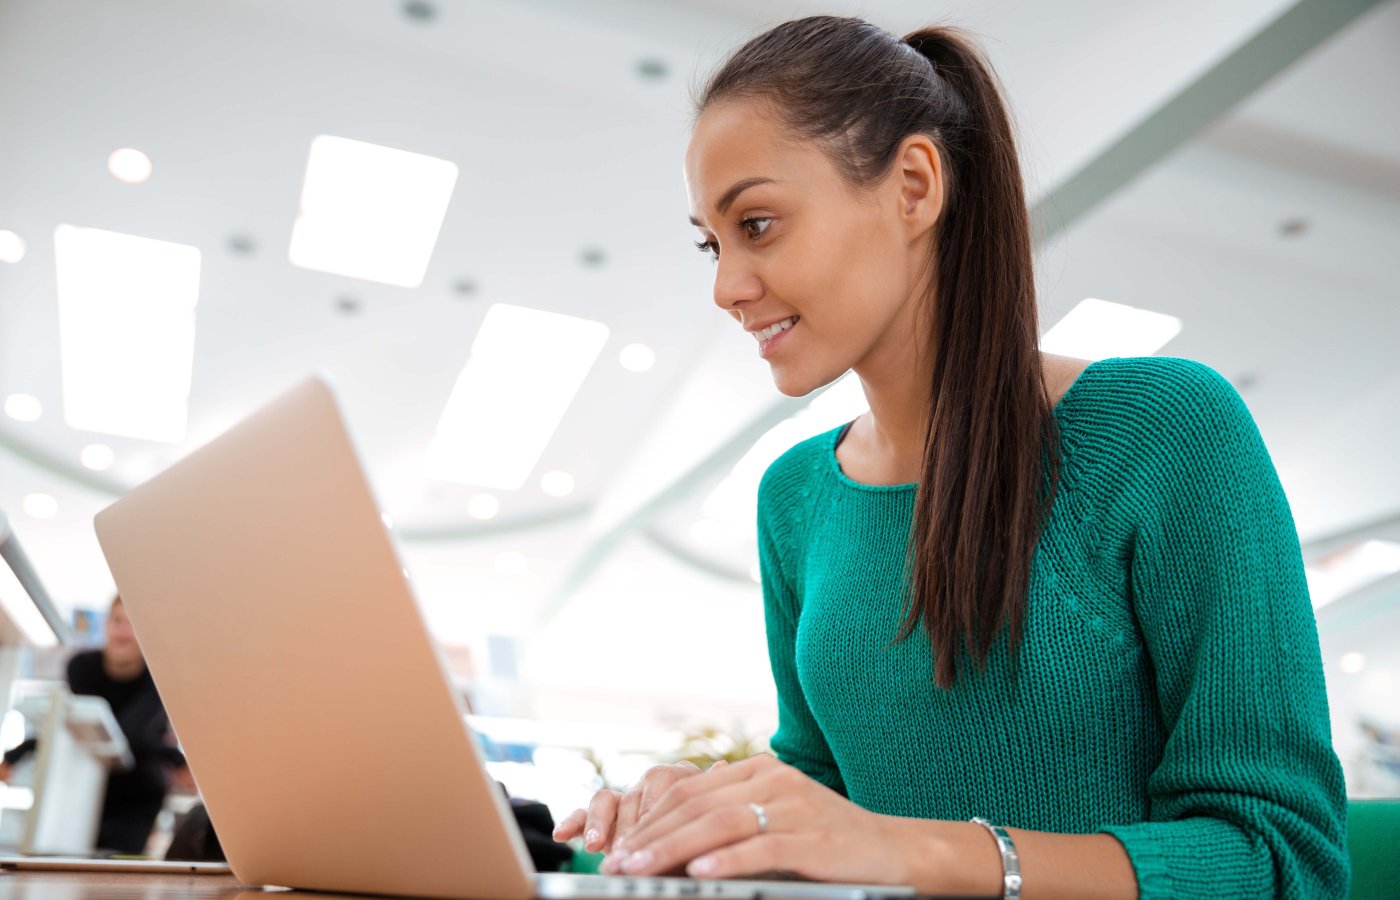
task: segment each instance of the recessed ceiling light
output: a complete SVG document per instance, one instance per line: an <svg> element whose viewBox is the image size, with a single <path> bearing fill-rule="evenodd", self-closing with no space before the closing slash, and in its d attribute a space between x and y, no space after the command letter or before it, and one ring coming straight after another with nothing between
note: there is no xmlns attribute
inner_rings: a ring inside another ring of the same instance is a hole
<svg viewBox="0 0 1400 900"><path fill-rule="evenodd" d="M109 156L108 161L109 172L120 181L129 184L140 184L149 179L153 169L151 159L142 151L132 148L122 148L113 151Z"/></svg>
<svg viewBox="0 0 1400 900"><path fill-rule="evenodd" d="M623 347L619 357L621 365L630 371L637 372L646 372L654 366L655 360L655 352L645 344L635 343Z"/></svg>
<svg viewBox="0 0 1400 900"><path fill-rule="evenodd" d="M636 65L637 75L642 79L648 81L659 81L665 79L670 69L664 60L654 57L648 57L638 61Z"/></svg>
<svg viewBox="0 0 1400 900"><path fill-rule="evenodd" d="M1176 317L1088 297L1081 302L1045 334L1041 342L1041 351L1089 360L1099 360L1117 356L1147 356L1155 353L1182 331L1182 321Z"/></svg>
<svg viewBox="0 0 1400 900"><path fill-rule="evenodd" d="M422 0L410 0L402 5L402 9L405 17L416 22L425 23L435 19L437 11L435 7L431 4Z"/></svg>
<svg viewBox="0 0 1400 900"><path fill-rule="evenodd" d="M58 508L56 499L51 495L46 493L36 492L25 496L23 502L23 508L28 515L37 519L51 519L57 514Z"/></svg>
<svg viewBox="0 0 1400 900"><path fill-rule="evenodd" d="M0 229L0 262L14 264L22 261L26 253L26 244L19 234L11 230L5 229Z"/></svg>
<svg viewBox="0 0 1400 900"><path fill-rule="evenodd" d="M488 494L478 494L468 501L468 513L473 517L480 520L490 520L498 514L501 503L495 496Z"/></svg>
<svg viewBox="0 0 1400 900"><path fill-rule="evenodd" d="M18 393L7 396L4 406L6 414L14 420L22 422L32 422L38 420L42 414L42 404L40 400L32 395Z"/></svg>
<svg viewBox="0 0 1400 900"><path fill-rule="evenodd" d="M1234 378L1232 382L1237 391L1241 392L1245 392L1255 387L1258 381L1258 377L1254 373L1246 372L1240 374Z"/></svg>
<svg viewBox="0 0 1400 900"><path fill-rule="evenodd" d="M497 572L503 575L514 576L523 575L528 569L528 559L524 554L516 551L502 551L495 557L495 567Z"/></svg>
<svg viewBox="0 0 1400 900"><path fill-rule="evenodd" d="M557 497L567 496L574 490L575 482L573 476L566 472L556 470L545 473L541 479L541 489L547 494Z"/></svg>
<svg viewBox="0 0 1400 900"><path fill-rule="evenodd" d="M472 345L470 356L447 402L426 460L431 474L444 480L514 491L525 483L597 358L609 334L606 325L575 317L505 304L492 304Z"/></svg>
<svg viewBox="0 0 1400 900"><path fill-rule="evenodd" d="M201 257L198 248L96 229L59 225L55 232L63 398L66 423L76 429L175 443L184 438L191 378Z"/></svg>
<svg viewBox="0 0 1400 900"><path fill-rule="evenodd" d="M85 446L81 452L80 458L83 465L88 468L95 471L105 471L114 463L115 457L113 449L105 444L95 443Z"/></svg>
<svg viewBox="0 0 1400 900"><path fill-rule="evenodd" d="M1339 664L1342 672L1349 674L1357 674L1364 670L1366 662L1364 655L1358 652L1349 652L1342 655Z"/></svg>
<svg viewBox="0 0 1400 900"><path fill-rule="evenodd" d="M248 234L234 234L229 237L227 245L231 254L241 257L250 257L255 254L257 247L256 241Z"/></svg>
<svg viewBox="0 0 1400 900"><path fill-rule="evenodd" d="M304 268L405 287L420 286L440 233L442 222L458 176L458 166L446 160L334 136L320 135L313 139L289 252L290 262Z"/></svg>

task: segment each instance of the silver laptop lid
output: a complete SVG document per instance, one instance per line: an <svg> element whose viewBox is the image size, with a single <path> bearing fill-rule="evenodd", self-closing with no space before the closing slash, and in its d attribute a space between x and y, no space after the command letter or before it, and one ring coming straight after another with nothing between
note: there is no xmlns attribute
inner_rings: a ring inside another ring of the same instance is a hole
<svg viewBox="0 0 1400 900"><path fill-rule="evenodd" d="M245 882L327 890L500 900L523 900L533 894L531 862L506 801L489 777L463 718L465 712L413 598L328 386L311 378L97 515L96 532L235 876Z"/></svg>

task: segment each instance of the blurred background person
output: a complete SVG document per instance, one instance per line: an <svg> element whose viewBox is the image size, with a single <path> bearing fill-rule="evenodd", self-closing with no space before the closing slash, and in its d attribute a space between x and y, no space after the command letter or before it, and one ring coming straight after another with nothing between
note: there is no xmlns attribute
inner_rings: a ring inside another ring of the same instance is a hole
<svg viewBox="0 0 1400 900"><path fill-rule="evenodd" d="M135 763L130 770L110 772L96 841L99 850L142 853L171 786L193 791L193 783L183 756L175 744L168 718L119 595L113 600L105 626L105 645L100 649L81 651L70 658L66 671L67 684L74 694L96 696L106 699L129 745ZM10 781L13 766L35 749L36 741L32 737L5 754L0 766L0 781Z"/></svg>

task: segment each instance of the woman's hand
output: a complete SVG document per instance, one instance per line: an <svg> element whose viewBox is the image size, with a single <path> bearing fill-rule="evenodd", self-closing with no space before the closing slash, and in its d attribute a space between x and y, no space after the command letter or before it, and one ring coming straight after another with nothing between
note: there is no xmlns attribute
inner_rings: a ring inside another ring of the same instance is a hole
<svg viewBox="0 0 1400 900"><path fill-rule="evenodd" d="M626 835L602 867L602 872L653 875L682 868L693 877L720 878L781 871L816 880L867 883L901 883L905 876L899 841L890 831L890 819L868 811L771 756L761 754L703 778L688 779L675 785L640 819L636 828ZM767 823L762 831L755 805L760 806Z"/></svg>
<svg viewBox="0 0 1400 900"><path fill-rule="evenodd" d="M583 833L585 851L612 853L615 838L633 827L641 816L648 812L673 785L688 777L700 774L702 770L691 762L682 762L677 764L657 766L648 770L636 785L623 794L612 790L599 791L595 794L587 810L577 810L565 817L555 828L553 836L556 841L567 841ZM724 766L721 760L711 770Z"/></svg>

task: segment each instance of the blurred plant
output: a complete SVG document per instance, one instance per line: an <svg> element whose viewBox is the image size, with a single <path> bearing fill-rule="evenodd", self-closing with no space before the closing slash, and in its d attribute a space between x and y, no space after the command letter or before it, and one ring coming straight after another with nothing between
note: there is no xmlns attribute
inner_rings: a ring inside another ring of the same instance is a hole
<svg viewBox="0 0 1400 900"><path fill-rule="evenodd" d="M737 726L729 733L716 726L703 726L698 728L680 729L680 744L675 750L652 757L657 764L671 764L687 761L705 770L719 760L732 763L769 751L767 741L748 734ZM609 761L592 748L580 750L581 758L591 765L595 773L594 790L606 789L624 791L630 786L629 779L616 781L608 777Z"/></svg>
<svg viewBox="0 0 1400 900"><path fill-rule="evenodd" d="M611 784L605 774L605 762L595 749L588 748L583 751L583 757L595 770L597 781L594 790L600 790L604 789L621 790L618 786Z"/></svg>
<svg viewBox="0 0 1400 900"><path fill-rule="evenodd" d="M726 732L715 726L706 726L682 732L682 745L667 760L672 763L686 761L692 763L706 770L714 763L721 760L732 763L769 751L766 741L736 728L733 732Z"/></svg>

